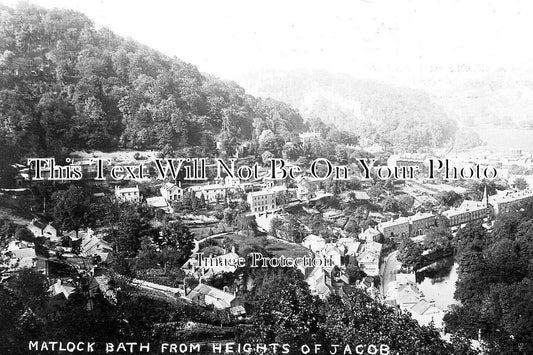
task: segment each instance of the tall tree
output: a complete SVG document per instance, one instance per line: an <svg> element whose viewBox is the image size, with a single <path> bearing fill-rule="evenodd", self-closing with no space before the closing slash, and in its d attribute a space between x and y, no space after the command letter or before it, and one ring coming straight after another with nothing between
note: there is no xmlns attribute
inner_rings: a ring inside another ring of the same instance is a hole
<svg viewBox="0 0 533 355"><path fill-rule="evenodd" d="M60 225L61 229L67 231L75 231L77 236L80 229L92 226L95 220L94 216L92 212L93 204L91 200L91 196L88 195L87 190L75 185L71 185L65 190L57 191L52 194L52 198L53 208L52 212L55 223L56 222Z"/></svg>

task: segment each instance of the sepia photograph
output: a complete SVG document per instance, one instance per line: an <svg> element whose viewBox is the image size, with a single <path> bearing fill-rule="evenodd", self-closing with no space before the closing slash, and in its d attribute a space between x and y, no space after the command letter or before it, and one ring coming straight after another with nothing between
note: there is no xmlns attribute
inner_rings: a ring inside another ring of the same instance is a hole
<svg viewBox="0 0 533 355"><path fill-rule="evenodd" d="M465 355L533 355L533 48L526 40L533 31L533 3L519 0L284 0L0 0L0 355L114 354Z"/></svg>

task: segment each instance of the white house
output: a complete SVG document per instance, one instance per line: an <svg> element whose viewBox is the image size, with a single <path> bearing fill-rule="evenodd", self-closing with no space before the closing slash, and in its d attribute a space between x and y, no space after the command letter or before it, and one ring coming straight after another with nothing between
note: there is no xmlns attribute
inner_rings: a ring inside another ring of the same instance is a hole
<svg viewBox="0 0 533 355"><path fill-rule="evenodd" d="M113 249L108 243L94 235L93 233L88 233L83 239L80 248L83 256L100 256L102 261L106 261L112 253Z"/></svg>
<svg viewBox="0 0 533 355"><path fill-rule="evenodd" d="M117 186L115 188L115 195L119 200L132 202L136 202L140 201L140 191L138 187L139 186L131 187L121 188Z"/></svg>
<svg viewBox="0 0 533 355"><path fill-rule="evenodd" d="M322 299L326 299L331 293L331 289L328 285L327 275L323 268L316 266L318 267L314 267L310 274L306 277L305 281L308 283L311 294L317 296Z"/></svg>
<svg viewBox="0 0 533 355"><path fill-rule="evenodd" d="M344 254L337 246L332 244L328 244L322 251L321 253L325 258L326 259L332 260L333 264L336 266L341 266L342 264L342 258Z"/></svg>
<svg viewBox="0 0 533 355"><path fill-rule="evenodd" d="M372 242L374 242L379 235L381 234L380 231L374 228L370 227L369 227L358 235L359 239L366 241L367 243Z"/></svg>
<svg viewBox="0 0 533 355"><path fill-rule="evenodd" d="M166 182L161 186L160 190L161 194L165 199L167 201L175 201L179 200L183 198L184 191L181 187L181 183L178 185L172 183Z"/></svg>
<svg viewBox="0 0 533 355"><path fill-rule="evenodd" d="M409 309L413 319L417 320L420 325L428 326L432 321L437 329L443 329L443 320L445 313L444 311L436 306L435 305L434 301L426 301L425 299L421 299L421 300Z"/></svg>
<svg viewBox="0 0 533 355"><path fill-rule="evenodd" d="M372 276L379 276L379 265L382 247L382 244L374 242L364 244L364 249L362 253L357 256L357 260L359 265L367 275Z"/></svg>
<svg viewBox="0 0 533 355"><path fill-rule="evenodd" d="M306 248L307 248L316 253L324 248L326 243L325 239L317 235L311 234L310 234L302 241L302 245Z"/></svg>
<svg viewBox="0 0 533 355"><path fill-rule="evenodd" d="M235 295L228 293L214 287L204 284L199 284L185 297L189 298L193 302L200 305L213 305L215 309L221 310L230 308L232 303L235 299Z"/></svg>
<svg viewBox="0 0 533 355"><path fill-rule="evenodd" d="M389 283L386 293L386 301L392 305L397 306L402 310L407 311L412 314L413 319L417 320L420 325L429 325L432 321L435 327L442 330L443 324L444 311L435 305L434 300L428 300L415 283L415 274L397 274L397 280Z"/></svg>
<svg viewBox="0 0 533 355"><path fill-rule="evenodd" d="M44 223L34 218L31 223L27 227L34 235L36 237L44 237L48 239L53 242L58 242L60 238L59 239L59 234L57 229L50 223Z"/></svg>
<svg viewBox="0 0 533 355"><path fill-rule="evenodd" d="M304 200L308 200L314 197L322 180L306 176L299 176L295 179L297 186L296 195L297 193L297 199Z"/></svg>
<svg viewBox="0 0 533 355"><path fill-rule="evenodd" d="M354 238L350 237L344 237L346 238L341 238L337 240L337 246L339 246L340 250L344 250L344 254L346 255L350 255L350 253L356 253L361 243Z"/></svg>

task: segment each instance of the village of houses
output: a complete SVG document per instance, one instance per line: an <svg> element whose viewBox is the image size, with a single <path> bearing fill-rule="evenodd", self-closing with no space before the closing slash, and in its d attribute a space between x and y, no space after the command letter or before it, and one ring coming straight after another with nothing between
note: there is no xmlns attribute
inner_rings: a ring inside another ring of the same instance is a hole
<svg viewBox="0 0 533 355"><path fill-rule="evenodd" d="M501 213L511 206L532 198L533 192L528 189L518 189L512 184L515 177L506 172L506 166L513 165L532 166L530 153L513 152L506 155L490 157L490 164L497 164L500 176L508 183L507 188L488 197L486 191L480 200L465 199L456 207L445 207L439 202L438 195L446 191L454 191L463 197L468 195L468 188L448 181L430 182L419 180L402 181L395 185L395 195L409 195L414 202L404 215L385 211L382 205L384 196L391 195L390 191L379 191L378 195L369 193L375 181L361 181L357 190L328 191L323 180L302 176L294 181L263 179L244 182L236 178L185 185L175 181L149 181L158 193L153 196L144 196L138 182L133 181L127 186L113 186L114 198L132 203L145 203L164 214L181 218L195 234L194 250L190 258L181 268L185 276L198 280L196 287L189 289L184 285L173 287L138 278L131 281L136 286L199 306L227 310L235 317L247 318L246 308L236 291L230 285L219 288L208 285L208 280L217 275L234 272L238 267L230 261L240 257L234 248L213 248L213 240L235 237L236 242L256 238L234 228L219 227L224 223L211 213L203 211L178 211L175 205L188 194L200 199L209 206L233 199L246 200L247 206L246 215L255 217L259 232L263 234L278 255L288 252L293 256L323 258L332 261L329 265L299 268L312 293L323 299L332 294L343 295L344 287L357 287L365 289L374 299L410 313L420 324L432 324L441 329L446 310L438 307L418 286L415 271L404 269L396 258L398 245L403 238L410 238L417 242L423 241L425 233L435 226L438 218L445 217L452 232L472 221L481 221L487 228L491 228L491 216ZM65 262L80 271L92 275L90 290L100 290L108 297L113 298L113 290L108 284L104 265L113 258L114 250L98 230L61 231L53 221L15 219L16 223L23 224L37 238L46 238L45 247L11 237L3 248L0 269L3 281L9 278L13 272L22 268L33 268L51 278L50 295L59 301L67 299L78 287L71 278L58 271ZM299 241L284 237L282 233L273 236L273 220L284 221L291 215L304 234ZM367 212L360 218L365 222L356 234L347 228L354 211L340 208L347 200ZM395 155L388 158L389 166L425 166L424 158L413 155ZM3 199L15 198L27 190L28 168L21 166L19 176L22 182L19 189L3 189ZM67 235L73 239L80 238L80 251L76 253L60 245L61 239ZM220 261L213 266L198 265L198 253L208 254ZM353 265L363 272L362 276L352 279L347 271ZM320 220L322 233L318 232L308 221ZM472 161L472 156L455 157L466 164ZM476 162L482 161L487 156L475 156ZM10 210L2 209L4 217L9 217ZM330 199L336 199L341 203L331 204Z"/></svg>

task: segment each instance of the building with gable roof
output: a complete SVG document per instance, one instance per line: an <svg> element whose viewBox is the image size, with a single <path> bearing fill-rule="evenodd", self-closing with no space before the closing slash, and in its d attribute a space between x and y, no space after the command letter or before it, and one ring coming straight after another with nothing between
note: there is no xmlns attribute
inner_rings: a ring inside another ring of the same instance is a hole
<svg viewBox="0 0 533 355"><path fill-rule="evenodd" d="M43 237L48 239L52 242L58 242L60 239L60 234L57 228L51 223L45 223L37 219L33 219L29 225L27 225L27 229L28 229L33 233L36 238Z"/></svg>
<svg viewBox="0 0 533 355"><path fill-rule="evenodd" d="M381 257L382 244L375 242L364 244L363 250L356 258L358 263L361 268L367 275L372 276L379 276L380 257Z"/></svg>
<svg viewBox="0 0 533 355"><path fill-rule="evenodd" d="M222 310L232 307L232 303L236 299L235 295L205 284L199 284L185 296L192 301L192 302L203 306L213 305L215 309Z"/></svg>
<svg viewBox="0 0 533 355"><path fill-rule="evenodd" d="M413 236L421 235L425 234L427 230L435 226L436 220L436 216L432 213L423 213L417 212L415 215L408 217L410 225L410 231L409 235L412 237Z"/></svg>
<svg viewBox="0 0 533 355"><path fill-rule="evenodd" d="M227 192L230 187L222 184L207 184L203 185L197 185L189 187L188 190L193 193L194 196L198 198L203 195L205 201L212 204L217 203L224 200L227 196Z"/></svg>
<svg viewBox="0 0 533 355"><path fill-rule="evenodd" d="M297 186L296 195L297 199L302 200L309 200L315 196L320 184L322 180L314 178L308 176L304 176L300 175L295 180Z"/></svg>
<svg viewBox="0 0 533 355"><path fill-rule="evenodd" d="M488 216L489 210L486 203L481 201L473 201L465 200L460 206L456 208L452 208L442 213L448 220L450 227L456 226L468 223L477 220L482 220Z"/></svg>
<svg viewBox="0 0 533 355"><path fill-rule="evenodd" d="M324 300L332 293L331 287L327 284L331 284L331 280L328 276L326 272L322 267L316 266L311 271L305 279L309 286L312 295L315 295Z"/></svg>
<svg viewBox="0 0 533 355"><path fill-rule="evenodd" d="M247 197L247 201L250 206L251 212L255 213L260 212L264 212L274 210L277 208L276 196L276 192L271 190L264 190L256 191L248 193Z"/></svg>
<svg viewBox="0 0 533 355"><path fill-rule="evenodd" d="M367 242L374 242L380 236L381 232L377 229L372 227L368 227L368 228L359 234L358 238Z"/></svg>
<svg viewBox="0 0 533 355"><path fill-rule="evenodd" d="M71 294L75 292L76 288L74 285L68 282L64 282L61 278L58 278L56 282L52 285L51 285L49 289L52 294L52 296L55 296L59 294L63 294L66 300L67 299L68 299Z"/></svg>
<svg viewBox="0 0 533 355"><path fill-rule="evenodd" d="M533 190L527 189L520 191L504 191L495 195L488 197L488 202L493 208L496 215L503 212L507 212L513 207L521 203L533 200Z"/></svg>
<svg viewBox="0 0 533 355"><path fill-rule="evenodd" d="M177 201L182 199L184 194L184 190L181 187L181 182L177 185L169 182L165 182L162 186L161 185L160 192L164 199L168 202Z"/></svg>
<svg viewBox="0 0 533 355"><path fill-rule="evenodd" d="M325 247L326 243L325 239L320 236L314 234L310 234L305 238L303 239L302 244L305 248L307 248L316 253L317 252L321 250Z"/></svg>
<svg viewBox="0 0 533 355"><path fill-rule="evenodd" d="M437 329L441 329L443 326L443 320L445 313L444 311L436 306L435 305L434 301L427 301L424 299L422 299L409 309L409 311L413 319L417 320L420 325L429 326L432 322Z"/></svg>
<svg viewBox="0 0 533 355"><path fill-rule="evenodd" d="M409 219L406 217L397 218L399 219L383 222L377 225L377 229L382 233L384 237L398 240L402 238L401 237L409 235L410 228Z"/></svg>
<svg viewBox="0 0 533 355"><path fill-rule="evenodd" d="M320 254L326 259L332 260L332 263L336 266L341 266L342 264L342 259L344 255L344 253L337 245L333 244L329 243L331 244L326 244L324 248L320 251Z"/></svg>
<svg viewBox="0 0 533 355"><path fill-rule="evenodd" d="M428 325L433 322L436 328L442 329L443 323L444 311L436 306L432 300L427 300L425 296L418 287L415 282L415 274L398 274L396 281L391 281L385 294L385 301L390 305L399 307L402 311L408 311L412 316L421 325Z"/></svg>
<svg viewBox="0 0 533 355"><path fill-rule="evenodd" d="M106 242L100 238L89 232L83 239L80 248L83 256L93 256L95 255L100 257L102 261L107 261L113 251L112 247Z"/></svg>

